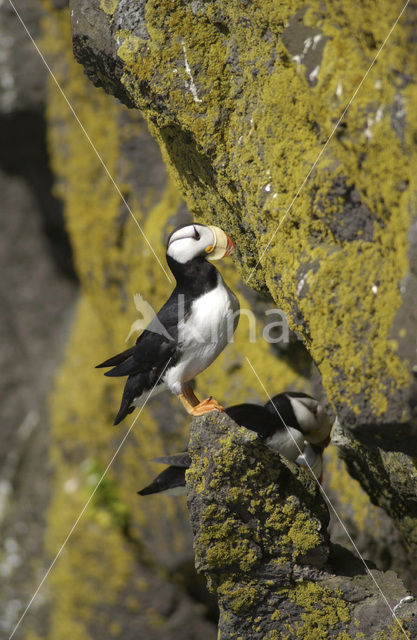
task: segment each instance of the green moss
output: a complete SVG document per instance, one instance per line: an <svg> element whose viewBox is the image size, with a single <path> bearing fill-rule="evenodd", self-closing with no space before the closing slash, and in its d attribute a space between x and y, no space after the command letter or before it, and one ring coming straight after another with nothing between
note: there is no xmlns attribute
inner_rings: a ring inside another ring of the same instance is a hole
<svg viewBox="0 0 417 640"><path fill-rule="evenodd" d="M130 515L127 509L127 505L121 499L121 492L119 486L114 479L104 474L105 470L96 460L86 458L82 466L86 492L86 501L94 490L95 492L91 504L92 516L104 523L113 524L119 527L123 530L127 529L130 519ZM95 490L98 483L100 483L96 491Z"/></svg>

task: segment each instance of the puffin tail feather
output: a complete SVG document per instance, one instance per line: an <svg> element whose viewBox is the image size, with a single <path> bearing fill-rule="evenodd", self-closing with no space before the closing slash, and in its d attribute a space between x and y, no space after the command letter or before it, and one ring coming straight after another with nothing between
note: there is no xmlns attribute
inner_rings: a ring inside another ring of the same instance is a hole
<svg viewBox="0 0 417 640"><path fill-rule="evenodd" d="M186 469L172 466L170 466L156 477L148 486L137 492L140 495L148 495L174 489L181 487L185 487L185 473Z"/></svg>
<svg viewBox="0 0 417 640"><path fill-rule="evenodd" d="M134 346L108 359L102 363L95 366L95 368L99 368L114 367L121 364L131 356L132 356L135 346Z"/></svg>
<svg viewBox="0 0 417 640"><path fill-rule="evenodd" d="M133 375L137 373L138 367L138 362L131 356L125 360L105 373L104 375L110 377L118 377L122 376Z"/></svg>
<svg viewBox="0 0 417 640"><path fill-rule="evenodd" d="M128 406L129 403L126 403L122 401L122 403L118 413L114 421L113 425L118 425L127 415L133 411L133 407Z"/></svg>
<svg viewBox="0 0 417 640"><path fill-rule="evenodd" d="M125 386L119 411L114 421L114 425L119 424L126 416L134 411L135 407L132 403L134 399L140 397L142 394L146 385L142 374L131 375L126 382Z"/></svg>

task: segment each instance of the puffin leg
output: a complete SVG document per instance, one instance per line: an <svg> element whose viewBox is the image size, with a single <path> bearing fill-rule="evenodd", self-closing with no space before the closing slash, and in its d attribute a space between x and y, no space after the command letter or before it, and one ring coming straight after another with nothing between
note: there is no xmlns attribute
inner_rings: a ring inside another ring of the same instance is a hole
<svg viewBox="0 0 417 640"><path fill-rule="evenodd" d="M195 416L201 415L216 410L224 412L224 408L214 399L210 397L200 402L194 393L191 387L186 387L178 397L189 414Z"/></svg>
<svg viewBox="0 0 417 640"><path fill-rule="evenodd" d="M179 394L178 397L181 402L186 410L188 414L193 415L193 410L195 406L197 406L198 402L196 403L192 403L188 397L184 389L184 393Z"/></svg>

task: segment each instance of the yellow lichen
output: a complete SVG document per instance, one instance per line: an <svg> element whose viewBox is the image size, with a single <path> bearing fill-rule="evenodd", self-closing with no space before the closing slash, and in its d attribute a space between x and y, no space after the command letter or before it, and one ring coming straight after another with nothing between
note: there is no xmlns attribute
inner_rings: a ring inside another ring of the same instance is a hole
<svg viewBox="0 0 417 640"><path fill-rule="evenodd" d="M113 15L117 7L117 0L100 0L100 7L105 13L109 15Z"/></svg>
<svg viewBox="0 0 417 640"><path fill-rule="evenodd" d="M300 614L301 622L288 623L288 627L295 637L304 638L308 640L313 637L319 640L325 640L329 637L328 634L329 630L342 623L347 624L350 620L350 605L342 598L340 593L337 593L319 584L308 581L303 581L286 591L288 598L296 603L302 610Z"/></svg>

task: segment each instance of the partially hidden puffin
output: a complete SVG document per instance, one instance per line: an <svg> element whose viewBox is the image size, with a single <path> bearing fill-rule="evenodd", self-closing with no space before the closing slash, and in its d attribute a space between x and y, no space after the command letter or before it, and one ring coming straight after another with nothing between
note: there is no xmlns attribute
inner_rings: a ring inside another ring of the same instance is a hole
<svg viewBox="0 0 417 640"><path fill-rule="evenodd" d="M102 363L96 367L114 367L104 375L111 376L128 376L125 386L120 408L113 424L118 424L141 403L141 395L153 389L156 393L167 388L179 397L187 411L193 415L200 415L211 410L224 410L213 398L208 398L200 402L194 394L191 385L191 380L211 364L231 340L239 319L239 302L211 261L219 260L233 252L235 243L221 228L194 223L179 227L172 232L168 238L166 256L168 265L176 280L176 286L170 297L139 337L134 346Z"/></svg>
<svg viewBox="0 0 417 640"><path fill-rule="evenodd" d="M289 391L274 396L265 404L265 408L273 415L288 426L292 426L302 432L305 440L312 444L321 446L323 448L329 444L330 440L331 423L328 416L319 402L311 396L302 392L293 392Z"/></svg>
<svg viewBox="0 0 417 640"><path fill-rule="evenodd" d="M321 484L323 471L322 460L322 451L330 442L331 423L323 408L317 400L306 394L299 392L286 392L275 396L263 406L246 403L226 408L225 411L236 423L253 431L271 448L287 459L312 472ZM184 493L185 481L185 471L190 467L191 459L188 451L154 459L153 461L170 465L147 486L138 492L141 495L165 492L176 494Z"/></svg>

